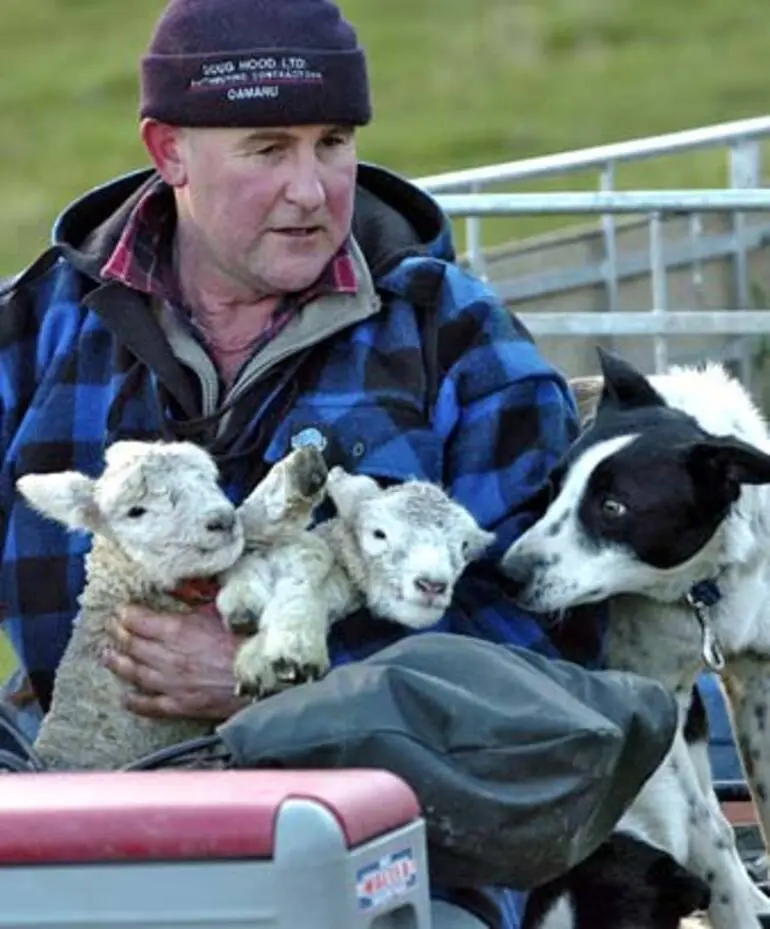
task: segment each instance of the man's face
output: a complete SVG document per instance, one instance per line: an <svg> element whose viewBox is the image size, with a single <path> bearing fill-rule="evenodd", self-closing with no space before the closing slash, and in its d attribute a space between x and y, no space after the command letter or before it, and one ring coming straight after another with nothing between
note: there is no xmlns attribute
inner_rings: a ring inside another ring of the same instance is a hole
<svg viewBox="0 0 770 929"><path fill-rule="evenodd" d="M209 267L214 274L261 295L300 291L314 282L345 239L351 228L357 165L355 141L352 129L335 126L304 126L272 129L181 129L177 151L184 182L175 186L182 233L198 261Z"/></svg>

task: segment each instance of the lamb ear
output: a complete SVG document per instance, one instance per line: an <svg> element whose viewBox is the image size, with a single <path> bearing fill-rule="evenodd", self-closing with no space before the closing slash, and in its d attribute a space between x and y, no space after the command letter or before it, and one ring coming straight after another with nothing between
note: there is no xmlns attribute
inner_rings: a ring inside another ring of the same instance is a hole
<svg viewBox="0 0 770 929"><path fill-rule="evenodd" d="M489 546L493 544L496 539L495 533L487 531L477 526L466 538L466 543L465 554L468 561L473 561L479 558Z"/></svg>
<svg viewBox="0 0 770 929"><path fill-rule="evenodd" d="M327 492L334 503L340 516L344 520L350 520L354 515L362 501L372 498L382 492L380 487L374 479L366 475L354 475L344 471L340 466L336 466L329 471L327 483Z"/></svg>
<svg viewBox="0 0 770 929"><path fill-rule="evenodd" d="M93 496L95 481L75 470L48 474L26 474L16 481L16 487L31 507L43 515L55 520L71 529L95 531L101 523L101 514Z"/></svg>

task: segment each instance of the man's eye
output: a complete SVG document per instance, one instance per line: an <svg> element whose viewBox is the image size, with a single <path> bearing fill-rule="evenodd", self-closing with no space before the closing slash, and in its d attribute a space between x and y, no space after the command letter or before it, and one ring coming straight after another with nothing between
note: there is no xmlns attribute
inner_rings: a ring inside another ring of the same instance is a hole
<svg viewBox="0 0 770 929"><path fill-rule="evenodd" d="M331 148L339 147L347 145L350 141L351 136L340 135L325 136L321 143L326 147Z"/></svg>

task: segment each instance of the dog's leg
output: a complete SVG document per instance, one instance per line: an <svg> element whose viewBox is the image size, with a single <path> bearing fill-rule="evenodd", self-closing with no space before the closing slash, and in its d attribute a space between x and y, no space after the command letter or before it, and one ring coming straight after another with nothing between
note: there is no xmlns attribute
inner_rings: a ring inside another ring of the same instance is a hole
<svg viewBox="0 0 770 929"><path fill-rule="evenodd" d="M712 886L712 900L709 910L709 921L713 929L754 927L761 926L757 914L770 914L770 902L751 879L737 851L733 829L724 816L712 788L704 792L702 783L693 763L692 755L688 754L686 762L677 773L688 811L690 840L688 862L695 872L704 877Z"/></svg>
<svg viewBox="0 0 770 929"><path fill-rule="evenodd" d="M770 834L770 657L752 652L730 658L722 678L736 743L741 761L757 812L766 852L770 849L768 842Z"/></svg>
<svg viewBox="0 0 770 929"><path fill-rule="evenodd" d="M645 785L632 805L621 820L619 826L643 837L652 844L664 849L708 883L711 889L711 902L708 913L711 929L758 929L760 923L756 914L767 901L752 881L735 850L732 830L719 811L716 816L711 804L703 792L691 753L680 731L676 737L669 755Z"/></svg>
<svg viewBox="0 0 770 929"><path fill-rule="evenodd" d="M703 795L722 838L718 840L727 844L725 851L732 859L735 867L745 872L745 866L737 849L734 830L724 814L714 789L707 744L703 743L697 743L689 745L691 758L695 768L696 776L703 792ZM770 899L751 881L751 892L754 902L755 911L764 914L770 914Z"/></svg>
<svg viewBox="0 0 770 929"><path fill-rule="evenodd" d="M697 686L693 688L691 702L686 717L684 732L689 754L700 789L722 838L718 840L720 844L724 841L728 846L724 851L732 858L734 866L742 871L746 870L736 845L734 830L725 816L715 792L709 754L709 742L710 734L706 709ZM756 913L770 914L770 900L752 881L751 888Z"/></svg>

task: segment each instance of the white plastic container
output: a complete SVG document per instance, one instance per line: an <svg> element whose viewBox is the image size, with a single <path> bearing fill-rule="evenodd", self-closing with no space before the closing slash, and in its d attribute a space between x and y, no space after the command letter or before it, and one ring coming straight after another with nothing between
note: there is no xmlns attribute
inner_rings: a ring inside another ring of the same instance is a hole
<svg viewBox="0 0 770 929"><path fill-rule="evenodd" d="M149 772L8 774L0 778L0 929L23 927L83 929L155 929L242 929L249 926L287 929L430 929L430 909L424 827L414 793L398 778L380 771L168 771Z"/></svg>

